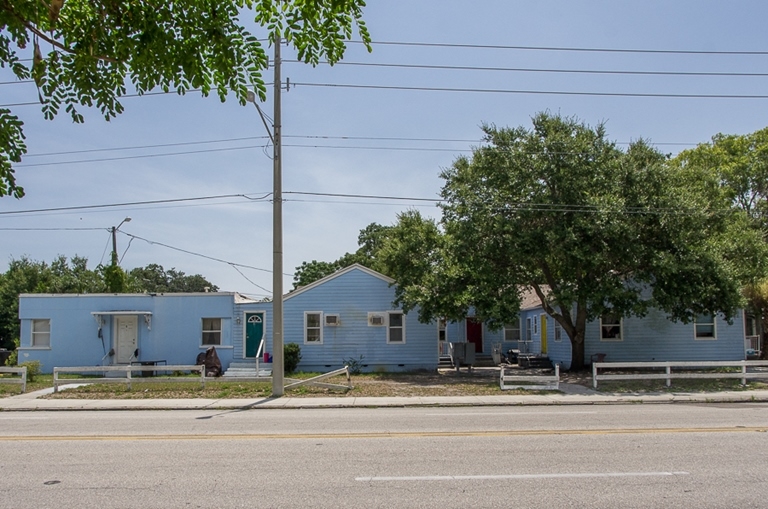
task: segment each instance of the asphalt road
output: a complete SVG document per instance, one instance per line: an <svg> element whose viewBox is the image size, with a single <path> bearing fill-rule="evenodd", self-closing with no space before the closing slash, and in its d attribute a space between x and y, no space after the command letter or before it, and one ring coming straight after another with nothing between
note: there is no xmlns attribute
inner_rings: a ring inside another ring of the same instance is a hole
<svg viewBox="0 0 768 509"><path fill-rule="evenodd" d="M45 412L0 413L0 507L155 508L313 507L344 508L380 507L451 508L483 507L558 508L768 508L768 403L708 405L602 405L555 407L413 408L219 411Z"/></svg>

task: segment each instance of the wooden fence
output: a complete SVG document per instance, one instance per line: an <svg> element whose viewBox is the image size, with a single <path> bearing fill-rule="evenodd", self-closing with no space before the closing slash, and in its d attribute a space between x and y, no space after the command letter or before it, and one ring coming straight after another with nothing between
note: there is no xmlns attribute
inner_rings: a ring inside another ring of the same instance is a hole
<svg viewBox="0 0 768 509"><path fill-rule="evenodd" d="M26 392L27 372L27 367L10 367L0 366L0 373L16 374L20 375L18 378L14 377L10 378L0 377L0 383L7 384L20 384L22 393Z"/></svg>
<svg viewBox="0 0 768 509"><path fill-rule="evenodd" d="M593 371L593 386L596 390L599 381L636 380L665 380L667 387L671 386L672 379L741 379L741 384L746 385L748 379L768 378L768 372L748 372L747 367L768 367L768 361L666 361L662 362L596 362L592 363ZM642 370L647 372L619 373L600 373L600 370ZM739 372L711 371L718 368L722 369L733 368L739 369ZM661 368L665 372L660 372Z"/></svg>

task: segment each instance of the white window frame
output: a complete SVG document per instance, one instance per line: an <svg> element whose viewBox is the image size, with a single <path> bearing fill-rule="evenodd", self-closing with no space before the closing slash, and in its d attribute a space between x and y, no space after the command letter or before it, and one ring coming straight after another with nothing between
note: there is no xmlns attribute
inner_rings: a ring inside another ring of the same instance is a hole
<svg viewBox="0 0 768 509"><path fill-rule="evenodd" d="M538 331L538 317L533 317L532 321L533 327L533 336L538 336L539 332Z"/></svg>
<svg viewBox="0 0 768 509"><path fill-rule="evenodd" d="M612 314L611 313L607 313L600 317L600 326L599 330L600 336L600 341L609 342L618 342L623 341L623 317L620 317L618 323L614 322L607 322L606 326L619 326L619 332L617 337L604 337L603 331L604 323L604 317Z"/></svg>
<svg viewBox="0 0 768 509"><path fill-rule="evenodd" d="M339 314L324 314L323 317L323 325L327 327L336 327L340 326L340 318ZM335 318L334 323L329 323L329 317L334 318Z"/></svg>
<svg viewBox="0 0 768 509"><path fill-rule="evenodd" d="M201 347L208 347L213 346L218 347L222 346L222 339L223 319L220 317L201 317ZM218 320L218 329L210 328L212 329L206 329L206 320ZM206 334L211 335L212 333L215 338L218 333L218 342L214 342L206 343L205 340Z"/></svg>
<svg viewBox="0 0 768 509"><path fill-rule="evenodd" d="M406 343L406 327L405 314L401 311L388 311L387 314L387 329L387 344L395 344L400 345ZM401 329L401 341L391 340L391 331L394 329ZM399 315L401 318L401 325L393 326L392 323L392 317L395 315Z"/></svg>
<svg viewBox="0 0 768 509"><path fill-rule="evenodd" d="M523 342L531 342L532 340L532 322L531 317L527 317L526 320L526 333L524 338L521 338Z"/></svg>
<svg viewBox="0 0 768 509"><path fill-rule="evenodd" d="M440 318L437 320L438 342L446 342L448 338L447 337L447 318Z"/></svg>
<svg viewBox="0 0 768 509"><path fill-rule="evenodd" d="M717 332L715 314L710 314L711 321L705 322L699 320L700 318L708 316L703 314L701 315L695 315L693 324L694 332L694 339L698 341L710 341L717 340ZM698 325L705 326L711 326L711 336L699 336Z"/></svg>
<svg viewBox="0 0 768 509"><path fill-rule="evenodd" d="M324 319L322 311L304 311L304 325L303 329L304 333L304 344L323 344L323 331ZM317 326L310 327L308 321L308 317L311 315L317 315L318 319ZM309 340L309 330L318 330L318 340Z"/></svg>
<svg viewBox="0 0 768 509"><path fill-rule="evenodd" d="M30 345L32 348L45 349L51 349L51 319L31 319ZM45 323L47 326L47 330L36 330L39 323L41 325ZM47 341L41 344L42 338L47 338Z"/></svg>
<svg viewBox="0 0 768 509"><path fill-rule="evenodd" d="M563 329L561 324L555 318L554 323L553 337L555 342L560 342L562 341Z"/></svg>
<svg viewBox="0 0 768 509"><path fill-rule="evenodd" d="M503 338L505 342L517 342L521 341L520 319L518 318L515 322L509 323L504 323L503 334ZM516 332L517 338L515 339L511 339L508 337L508 333L513 333Z"/></svg>

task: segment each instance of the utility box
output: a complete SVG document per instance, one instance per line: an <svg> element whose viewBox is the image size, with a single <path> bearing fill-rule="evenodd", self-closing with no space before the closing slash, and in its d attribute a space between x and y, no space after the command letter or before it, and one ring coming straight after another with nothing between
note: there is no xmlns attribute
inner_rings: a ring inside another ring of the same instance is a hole
<svg viewBox="0 0 768 509"><path fill-rule="evenodd" d="M450 343L450 353L452 362L458 371L461 365L467 365L471 371L472 366L475 362L475 345L472 343Z"/></svg>
<svg viewBox="0 0 768 509"><path fill-rule="evenodd" d="M498 366L501 362L502 348L502 344L500 343L493 343L492 346L492 357L494 365Z"/></svg>

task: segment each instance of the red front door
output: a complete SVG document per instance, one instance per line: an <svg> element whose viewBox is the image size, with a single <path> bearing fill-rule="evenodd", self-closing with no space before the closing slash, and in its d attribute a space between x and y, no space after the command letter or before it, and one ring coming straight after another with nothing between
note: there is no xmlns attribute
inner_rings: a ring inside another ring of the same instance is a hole
<svg viewBox="0 0 768 509"><path fill-rule="evenodd" d="M479 321L472 317L466 319L466 332L467 342L473 343L475 346L475 352L479 353L483 352L482 326L482 322Z"/></svg>

